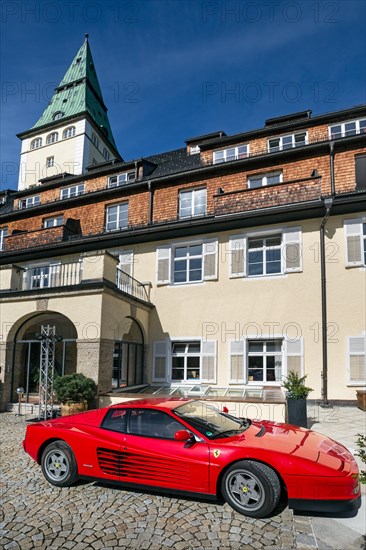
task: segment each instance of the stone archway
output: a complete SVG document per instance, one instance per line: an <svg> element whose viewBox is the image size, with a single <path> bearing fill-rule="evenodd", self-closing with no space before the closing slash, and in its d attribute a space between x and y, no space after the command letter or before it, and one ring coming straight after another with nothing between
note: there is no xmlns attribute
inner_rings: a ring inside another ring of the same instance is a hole
<svg viewBox="0 0 366 550"><path fill-rule="evenodd" d="M55 374L62 376L76 372L77 360L77 332L73 323L65 316L59 313L47 311L30 315L18 321L10 330L7 343L7 363L11 368L10 391L10 401L17 401L16 388L23 387L25 391L25 402L38 400L40 357L40 342L36 335L40 333L42 326L54 326L57 335L62 337L62 341L55 343Z"/></svg>
<svg viewBox="0 0 366 550"><path fill-rule="evenodd" d="M142 329L137 321L131 317L125 317L123 324L123 332L120 340L115 341L113 357L113 364L112 387L114 388L138 385L144 383L144 338Z"/></svg>

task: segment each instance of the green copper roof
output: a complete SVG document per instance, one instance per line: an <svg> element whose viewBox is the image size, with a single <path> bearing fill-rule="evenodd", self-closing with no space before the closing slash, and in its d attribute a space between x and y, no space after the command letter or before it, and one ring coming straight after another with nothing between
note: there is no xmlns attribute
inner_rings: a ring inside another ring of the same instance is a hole
<svg viewBox="0 0 366 550"><path fill-rule="evenodd" d="M56 120L72 116L77 116L87 111L92 118L111 144L116 148L107 114L107 108L105 107L92 56L87 37L87 34L85 40L80 48L62 80L57 88L49 104L33 128L40 127L52 123Z"/></svg>

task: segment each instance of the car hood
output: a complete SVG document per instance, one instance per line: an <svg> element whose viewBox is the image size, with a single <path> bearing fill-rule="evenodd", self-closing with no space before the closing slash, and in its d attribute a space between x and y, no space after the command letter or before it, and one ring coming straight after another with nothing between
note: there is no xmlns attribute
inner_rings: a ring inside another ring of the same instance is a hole
<svg viewBox="0 0 366 550"><path fill-rule="evenodd" d="M357 471L357 465L355 459L346 447L328 437L314 431L288 424L265 421L253 421L249 429L238 437L235 444L245 447L254 447L272 455L279 453L286 458L286 463L290 468L299 462L299 458L304 463L308 461L323 466L325 470L335 470L339 472L348 473L352 470Z"/></svg>

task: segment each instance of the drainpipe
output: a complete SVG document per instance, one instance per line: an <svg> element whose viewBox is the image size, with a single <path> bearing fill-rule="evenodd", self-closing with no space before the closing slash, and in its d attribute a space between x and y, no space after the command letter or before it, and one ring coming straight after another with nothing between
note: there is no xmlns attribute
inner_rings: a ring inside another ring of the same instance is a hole
<svg viewBox="0 0 366 550"><path fill-rule="evenodd" d="M326 269L325 246L325 227L328 220L333 202L333 197L329 197L324 200L324 204L326 211L320 226L320 251L321 273L321 291L322 313L322 391L321 389L322 399L321 406L326 407L330 406L328 400L328 365L327 320L327 306Z"/></svg>
<svg viewBox="0 0 366 550"><path fill-rule="evenodd" d="M150 179L147 183L149 194L149 218L148 223L151 224L153 223L153 203L154 195Z"/></svg>
<svg viewBox="0 0 366 550"><path fill-rule="evenodd" d="M330 151L330 178L331 196L324 199L324 206L326 211L320 226L320 251L321 273L321 289L322 311L322 391L321 389L322 398L321 407L329 407L330 405L328 401L328 352L327 329L327 298L326 275L325 241L325 226L329 217L335 194L334 154L334 141L331 141L329 145Z"/></svg>

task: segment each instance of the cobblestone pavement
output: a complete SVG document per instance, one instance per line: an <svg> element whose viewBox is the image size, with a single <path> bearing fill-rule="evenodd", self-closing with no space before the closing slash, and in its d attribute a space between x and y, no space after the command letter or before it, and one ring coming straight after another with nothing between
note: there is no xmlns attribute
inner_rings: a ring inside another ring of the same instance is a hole
<svg viewBox="0 0 366 550"><path fill-rule="evenodd" d="M158 495L151 493L140 493L95 483L82 482L70 488L60 489L51 485L44 479L40 467L20 448L26 425L24 417L20 418L8 413L1 413L0 418L1 447L0 451L1 477L0 526L0 547L5 549L18 548L24 550L35 548L51 550L56 549L102 549L133 548L154 550L172 548L179 550L195 548L246 549L300 549L319 548L312 535L310 518L297 517L287 508L269 519L256 520L239 515L226 504L212 503Z"/></svg>

